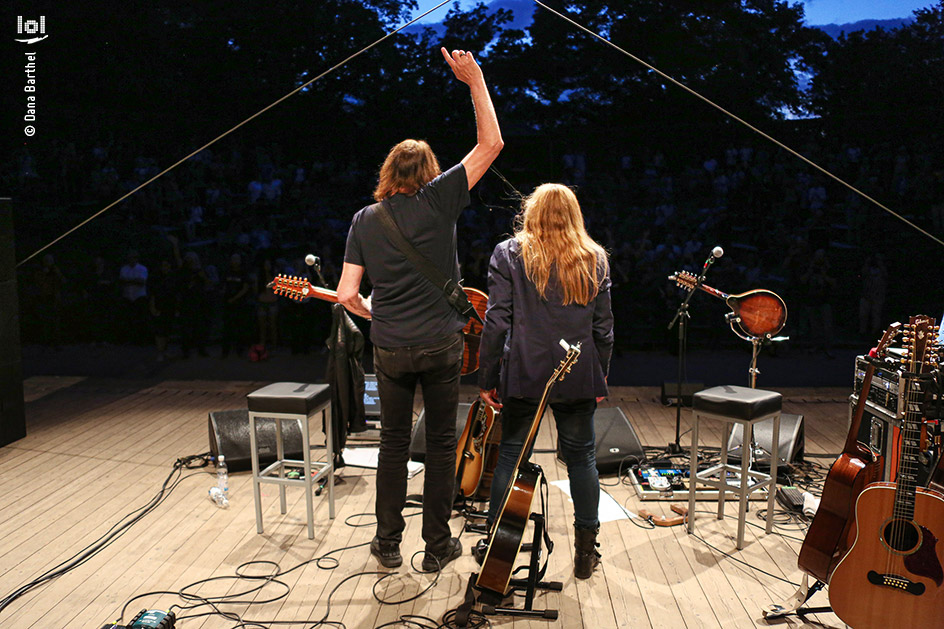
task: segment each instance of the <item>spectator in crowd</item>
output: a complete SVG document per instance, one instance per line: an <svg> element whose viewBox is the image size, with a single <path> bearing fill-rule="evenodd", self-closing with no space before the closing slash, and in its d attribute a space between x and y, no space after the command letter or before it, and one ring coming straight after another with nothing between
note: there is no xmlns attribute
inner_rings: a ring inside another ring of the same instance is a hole
<svg viewBox="0 0 944 629"><path fill-rule="evenodd" d="M882 317L888 282L888 273L881 253L873 253L866 258L861 271L862 285L862 290L859 303L859 335L870 337L880 332L884 326Z"/></svg>
<svg viewBox="0 0 944 629"><path fill-rule="evenodd" d="M168 357L167 350L169 338L172 334L178 307L177 301L179 293L177 284L180 275L169 258L161 260L158 272L151 275L148 282L149 296L149 307L157 354L157 361L162 362Z"/></svg>
<svg viewBox="0 0 944 629"><path fill-rule="evenodd" d="M249 277L243 267L242 258L239 253L233 253L230 258L228 269L223 280L223 292L221 357L227 358L232 349L238 355L244 352L246 344L246 331L249 325L248 299L251 291Z"/></svg>
<svg viewBox="0 0 944 629"><path fill-rule="evenodd" d="M61 342L61 313L62 287L64 283L64 278L54 259L53 255L47 254L43 256L41 268L37 272L34 279L37 303L36 310L38 317L40 342L58 349Z"/></svg>
<svg viewBox="0 0 944 629"><path fill-rule="evenodd" d="M116 286L116 279L113 272L108 270L104 256L100 253L94 257L91 274L85 281L85 287L86 311L89 323L88 327L92 340L99 344L114 340L112 317L115 310Z"/></svg>
<svg viewBox="0 0 944 629"><path fill-rule="evenodd" d="M209 329L209 304L208 293L210 282L197 253L189 250L183 257L183 268L181 273L179 306L182 350L183 358L189 358L191 350L196 349L200 356L207 356L206 346Z"/></svg>
<svg viewBox="0 0 944 629"><path fill-rule="evenodd" d="M147 287L148 271L146 267L139 262L139 256L137 250L129 250L127 257L127 263L119 270L119 283L121 290L123 317L123 338L124 342L140 343L144 341L147 322Z"/></svg>

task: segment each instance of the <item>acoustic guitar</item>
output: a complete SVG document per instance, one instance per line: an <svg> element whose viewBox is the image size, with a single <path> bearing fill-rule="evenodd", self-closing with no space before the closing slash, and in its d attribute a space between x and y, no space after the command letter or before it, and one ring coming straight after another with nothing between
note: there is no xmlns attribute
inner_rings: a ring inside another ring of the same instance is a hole
<svg viewBox="0 0 944 629"><path fill-rule="evenodd" d="M875 350L871 352L859 397L841 455L832 465L824 483L820 504L808 530L798 557L798 567L820 581L827 582L837 564L850 548L855 536L854 508L856 500L867 484L880 480L884 465L882 457L875 454L872 449L857 440L875 369L874 361L884 358L887 348L900 329L900 323L895 322L885 331Z"/></svg>
<svg viewBox="0 0 944 629"><path fill-rule="evenodd" d="M536 439L551 387L569 373L580 355L580 343L569 345L561 339L560 344L568 351L546 384L527 436L511 476L511 481L506 489L500 513L492 526L489 544L482 565L482 569L476 581L477 587L503 596L507 593L515 562L521 547L525 530L531 514L531 506L538 484L540 474L538 466L526 462Z"/></svg>
<svg viewBox="0 0 944 629"><path fill-rule="evenodd" d="M458 442L456 457L456 485L458 494L464 498L469 498L475 495L485 469L485 447L495 421L495 411L480 399L474 402L470 409L464 430Z"/></svg>
<svg viewBox="0 0 944 629"><path fill-rule="evenodd" d="M338 303L337 291L313 286L303 277L288 276L279 274L267 286L277 294L301 302L314 298L333 303ZM464 343L465 343L461 375L473 374L479 367L479 350L483 325L471 317L463 329ZM464 287L463 289L478 315L484 321L488 298L485 293L477 289Z"/></svg>
<svg viewBox="0 0 944 629"><path fill-rule="evenodd" d="M762 288L735 295L728 294L704 284L698 285L696 276L686 271L681 271L669 277L681 287L691 291L696 288L725 301L734 314L736 323L747 336L768 337L777 334L783 327L787 318L787 309L783 300L774 292Z"/></svg>
<svg viewBox="0 0 944 629"><path fill-rule="evenodd" d="M926 627L940 627L944 617L944 546L940 542L944 529L944 494L917 486L918 463L928 455L922 447L923 410L930 395L931 371L937 368L937 353L932 349L935 332L934 319L924 316L911 317L905 333L906 354L902 359L906 370L903 394L905 406L897 478L897 483L874 483L861 492L856 504L856 538L852 547L835 569L829 582L829 600L833 610L841 620L856 629L888 629Z"/></svg>

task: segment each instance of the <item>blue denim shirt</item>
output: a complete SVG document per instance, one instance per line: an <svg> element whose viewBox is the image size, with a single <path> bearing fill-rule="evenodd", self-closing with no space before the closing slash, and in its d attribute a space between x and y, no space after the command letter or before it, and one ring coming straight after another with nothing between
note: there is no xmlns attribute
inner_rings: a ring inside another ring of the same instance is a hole
<svg viewBox="0 0 944 629"><path fill-rule="evenodd" d="M602 278L598 295L588 305L572 304L563 306L559 289L549 283L547 299L542 299L533 283L526 276L517 241L513 238L496 245L490 260L488 275L488 304L480 349L479 387L486 390L497 389L501 397L541 397L547 382L566 353L558 342L562 338L570 344L582 342L582 352L571 372L551 390L551 399L600 397L607 394L606 380L614 339L609 274Z"/></svg>

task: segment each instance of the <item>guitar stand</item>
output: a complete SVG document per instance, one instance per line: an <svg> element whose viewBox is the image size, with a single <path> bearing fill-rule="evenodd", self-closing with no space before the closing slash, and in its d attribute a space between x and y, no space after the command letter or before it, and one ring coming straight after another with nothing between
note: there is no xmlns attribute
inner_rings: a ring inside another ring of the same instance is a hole
<svg viewBox="0 0 944 629"><path fill-rule="evenodd" d="M823 581L817 580L810 586L809 581L809 575L804 573L799 589L790 599L781 604L775 604L764 608L762 612L765 619L775 619L784 618L791 615L796 615L802 618L805 614L828 612L832 611L832 607L803 607L812 596L827 585Z"/></svg>
<svg viewBox="0 0 944 629"><path fill-rule="evenodd" d="M465 603L456 610L456 621L459 627L466 627L473 607L477 603L481 604L481 614L488 616L504 616L554 620L558 619L558 609L534 609L533 605L535 594L537 590L562 592L563 584L558 581L542 582L539 566L545 527L545 518L543 514L534 513L529 517L534 523L534 531L532 542L521 547L530 550L529 563L516 569L515 573L524 570L528 576L523 579L512 578L509 582L509 597L516 592L523 592L526 599L522 608L498 606L501 600L494 592L478 590L475 585L478 576L477 572L471 575L467 586Z"/></svg>

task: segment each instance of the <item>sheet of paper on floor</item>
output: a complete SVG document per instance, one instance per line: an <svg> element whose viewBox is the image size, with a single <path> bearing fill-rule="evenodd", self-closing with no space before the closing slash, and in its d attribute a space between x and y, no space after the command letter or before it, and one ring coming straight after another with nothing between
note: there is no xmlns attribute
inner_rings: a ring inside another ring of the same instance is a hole
<svg viewBox="0 0 944 629"><path fill-rule="evenodd" d="M372 469L377 469L378 465L379 448L344 448L342 455L346 464L351 466ZM408 461L408 478L412 478L424 469L424 464L412 461Z"/></svg>
<svg viewBox="0 0 944 629"><path fill-rule="evenodd" d="M598 513L598 517L601 523L623 519L629 519L630 516L624 508L619 505L607 492L601 490ZM565 493L572 502L569 480L559 480L557 481L551 481L550 484L558 488Z"/></svg>

